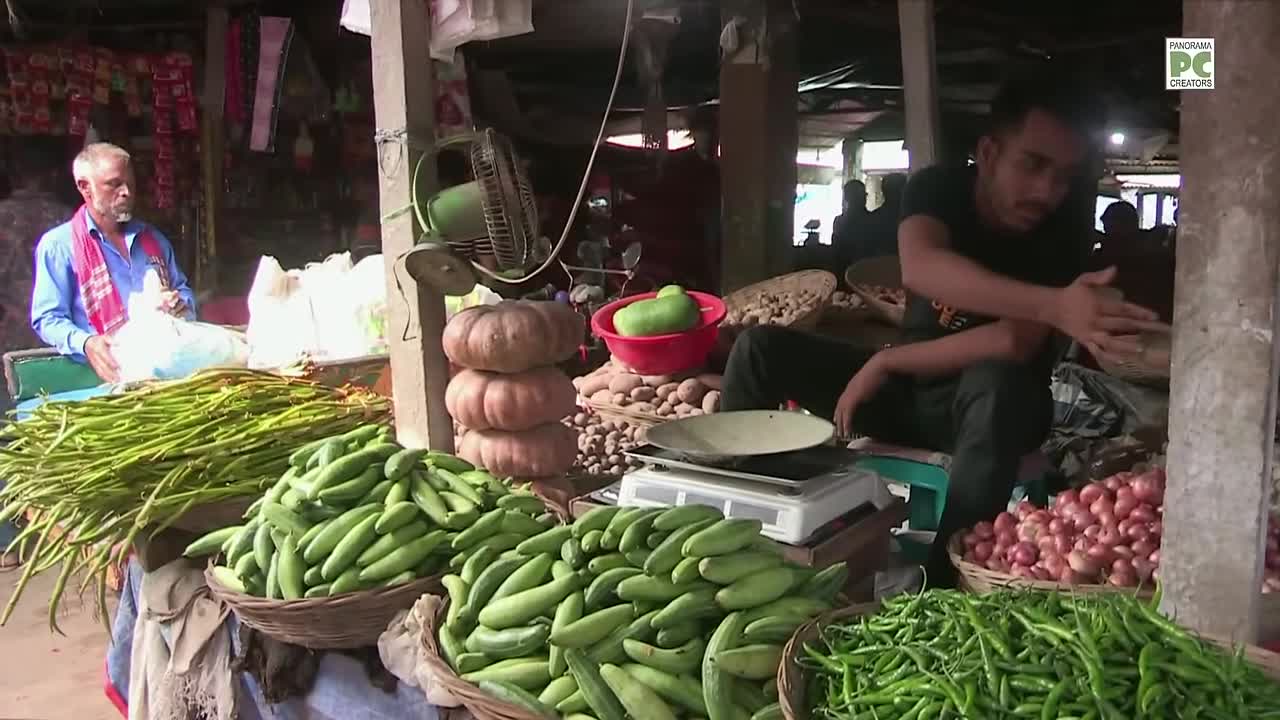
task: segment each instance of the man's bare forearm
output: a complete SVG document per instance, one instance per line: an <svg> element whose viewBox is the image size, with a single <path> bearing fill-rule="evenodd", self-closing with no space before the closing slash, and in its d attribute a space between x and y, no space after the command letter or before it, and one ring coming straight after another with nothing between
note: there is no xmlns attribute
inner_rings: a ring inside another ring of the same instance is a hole
<svg viewBox="0 0 1280 720"><path fill-rule="evenodd" d="M882 351L875 356L875 360L891 373L922 377L945 375L958 372L979 362L990 360L1025 361L1044 343L1044 332L1033 337L1021 332L1011 321L998 321L936 339L892 347Z"/></svg>

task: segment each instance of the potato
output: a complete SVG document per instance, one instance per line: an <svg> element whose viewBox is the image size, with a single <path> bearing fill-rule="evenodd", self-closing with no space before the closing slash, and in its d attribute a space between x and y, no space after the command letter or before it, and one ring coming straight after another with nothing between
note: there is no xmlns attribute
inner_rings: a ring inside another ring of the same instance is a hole
<svg viewBox="0 0 1280 720"><path fill-rule="evenodd" d="M722 384L723 376L718 374L710 373L704 373L696 376L695 379L702 384L711 390L718 391L722 389Z"/></svg>
<svg viewBox="0 0 1280 720"><path fill-rule="evenodd" d="M633 401L644 402L651 401L656 396L656 392L653 387L645 386L634 388L630 393L630 397Z"/></svg>
<svg viewBox="0 0 1280 720"><path fill-rule="evenodd" d="M701 408L694 407L687 412L687 417L691 417L700 416L706 414Z"/></svg>
<svg viewBox="0 0 1280 720"><path fill-rule="evenodd" d="M602 454L607 456L617 453L618 449L617 443L611 442L605 442Z"/></svg>
<svg viewBox="0 0 1280 720"><path fill-rule="evenodd" d="M605 436L605 442L617 442L621 435L620 431L616 430L609 430Z"/></svg>
<svg viewBox="0 0 1280 720"><path fill-rule="evenodd" d="M677 396L681 402L692 405L700 402L708 388L696 379L691 378L680 383L677 390Z"/></svg>
<svg viewBox="0 0 1280 720"><path fill-rule="evenodd" d="M644 385L655 388L673 382L674 378L670 375L648 375L644 376L640 376Z"/></svg>
<svg viewBox="0 0 1280 720"><path fill-rule="evenodd" d="M631 374L617 374L608 382L608 388L615 393L628 393L643 384L639 376Z"/></svg>
<svg viewBox="0 0 1280 720"><path fill-rule="evenodd" d="M603 403L611 403L613 400L614 394L606 388L597 391L590 395L589 399L594 402Z"/></svg>
<svg viewBox="0 0 1280 720"><path fill-rule="evenodd" d="M710 390L703 397L701 403L701 408L706 414L715 413L719 411L721 393L717 390Z"/></svg>
<svg viewBox="0 0 1280 720"><path fill-rule="evenodd" d="M597 392L609 387L611 376L607 375L600 375L596 376L588 376L575 379L579 394L585 397L590 397Z"/></svg>
<svg viewBox="0 0 1280 720"><path fill-rule="evenodd" d="M656 414L662 417L670 416L674 413L674 408L672 404L668 402L663 402L657 407Z"/></svg>
<svg viewBox="0 0 1280 720"><path fill-rule="evenodd" d="M612 404L620 406L628 404L629 400L629 396L624 392L614 392L610 401Z"/></svg>
<svg viewBox="0 0 1280 720"><path fill-rule="evenodd" d="M681 403L674 407L674 413L680 417L684 417L688 415L690 411L694 409L694 406L688 403Z"/></svg>
<svg viewBox="0 0 1280 720"><path fill-rule="evenodd" d="M587 414L579 412L580 413L575 414L573 420L573 425L580 427L587 427L589 420Z"/></svg>
<svg viewBox="0 0 1280 720"><path fill-rule="evenodd" d="M674 382L668 382L656 388L655 397L664 398L677 391L680 383Z"/></svg>
<svg viewBox="0 0 1280 720"><path fill-rule="evenodd" d="M653 413L656 411L656 407L650 402L639 402L631 405L630 409L640 413Z"/></svg>

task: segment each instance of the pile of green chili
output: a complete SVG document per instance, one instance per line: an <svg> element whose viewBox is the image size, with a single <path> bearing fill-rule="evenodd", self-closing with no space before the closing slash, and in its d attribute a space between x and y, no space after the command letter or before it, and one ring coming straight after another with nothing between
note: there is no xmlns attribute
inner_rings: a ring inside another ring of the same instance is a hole
<svg viewBox="0 0 1280 720"><path fill-rule="evenodd" d="M1232 654L1199 639L1158 613L1153 607L1125 594L1072 595L1013 591L977 596L947 590L890 599L878 613L825 626L817 640L806 643L800 661L811 678L808 698L812 715L844 720L914 720L926 718L1011 718L1125 720L1133 718L1202 718L1212 720L1280 718L1280 687L1239 653Z"/></svg>
<svg viewBox="0 0 1280 720"><path fill-rule="evenodd" d="M0 626L6 622L31 577L58 567L60 574L48 607L51 627L56 630L56 606L70 578L82 573L81 592L97 579L99 609L105 612L107 568L122 563L140 533L155 534L196 506L260 493L287 469L290 452L309 441L338 434L364 423L384 421L390 417L390 401L365 390L329 387L306 380L247 370L208 370L182 380L152 384L130 392L76 402L51 402L39 406L30 418L8 424L0 434L1 522L31 512L35 517L9 547L23 553L23 574L0 619Z"/></svg>

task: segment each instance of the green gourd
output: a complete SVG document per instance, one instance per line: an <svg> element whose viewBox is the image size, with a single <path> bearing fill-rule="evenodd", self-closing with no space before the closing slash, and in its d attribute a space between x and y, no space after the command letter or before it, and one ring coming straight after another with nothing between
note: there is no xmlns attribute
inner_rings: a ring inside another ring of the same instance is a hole
<svg viewBox="0 0 1280 720"><path fill-rule="evenodd" d="M636 337L660 335L684 332L696 326L700 319L700 310L697 302L681 288L673 285L665 287L653 298L638 301L624 307L615 314L613 320L616 331L624 337Z"/></svg>

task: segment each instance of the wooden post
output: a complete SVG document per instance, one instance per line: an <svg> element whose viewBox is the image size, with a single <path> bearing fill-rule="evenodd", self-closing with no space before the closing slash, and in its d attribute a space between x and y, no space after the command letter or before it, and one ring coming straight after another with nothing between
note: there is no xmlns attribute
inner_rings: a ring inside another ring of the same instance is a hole
<svg viewBox="0 0 1280 720"><path fill-rule="evenodd" d="M905 146L909 151L911 172L932 165L940 160L940 122L937 95L937 81L934 32L934 0L898 0L899 22L906 120Z"/></svg>
<svg viewBox="0 0 1280 720"><path fill-rule="evenodd" d="M226 78L225 73L226 40L229 18L227 8L211 4L206 10L206 40L205 44L201 134L201 158L204 207L204 218L200 225L203 239L195 238L193 282L202 293L215 291L218 285L216 262L217 233L223 190L224 116Z"/></svg>
<svg viewBox="0 0 1280 720"><path fill-rule="evenodd" d="M1248 642L1257 638L1266 523L1271 499L1271 468L1277 388L1276 303L1280 269L1280 198L1269 180L1280 175L1280 95L1268 91L1257 70L1280 62L1280 4L1247 0L1186 0L1183 13L1185 37L1215 39L1215 89L1182 92L1181 166L1183 179L1178 237L1170 407L1169 481L1166 495L1161 566L1165 609L1194 630Z"/></svg>
<svg viewBox="0 0 1280 720"><path fill-rule="evenodd" d="M445 319L443 293L428 287L419 287L400 266L400 257L414 246L418 233L413 212L403 212L412 201L414 171L424 150L435 142L435 98L428 45L430 26L426 0L376 0L370 3L375 118L380 135L378 161L379 165L382 247L387 279L387 330L398 441L406 446L453 451L453 425L443 402L450 368L440 343ZM435 188L437 180L433 156L426 158L418 178L419 197L427 197Z"/></svg>
<svg viewBox="0 0 1280 720"><path fill-rule="evenodd" d="M794 7L789 0L724 0L721 17L726 24L742 17L747 21L739 28L740 46L722 62L720 119L722 208L721 291L727 292L783 272L791 255L798 151L798 74L795 68L796 36Z"/></svg>

